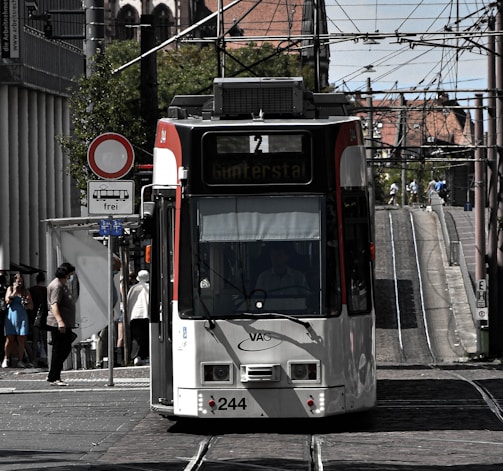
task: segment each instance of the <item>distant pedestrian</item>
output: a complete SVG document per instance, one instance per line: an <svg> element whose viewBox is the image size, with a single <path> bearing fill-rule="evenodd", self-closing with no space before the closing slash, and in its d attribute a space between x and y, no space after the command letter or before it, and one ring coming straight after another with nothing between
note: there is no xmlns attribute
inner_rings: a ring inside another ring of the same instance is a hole
<svg viewBox="0 0 503 471"><path fill-rule="evenodd" d="M443 181L438 182L436 188L436 192L437 190L438 194L442 201L442 203L444 206L448 197L448 190L446 182L446 180L441 180Z"/></svg>
<svg viewBox="0 0 503 471"><path fill-rule="evenodd" d="M123 304L121 301L120 308L120 313L119 317L117 321L117 335L116 352L116 356L125 359L123 354L124 350L125 327L124 320L124 313ZM137 283L136 274L135 272L130 272L128 276L128 280L126 286L128 291L129 288ZM121 282L121 298L124 300L125 297L122 294L122 288L123 284ZM123 363L127 366L127 360L120 363ZM127 303L127 299L125 302Z"/></svg>
<svg viewBox="0 0 503 471"><path fill-rule="evenodd" d="M417 197L418 195L418 184L415 178L409 184L410 197L409 201L412 205L412 203L417 203L418 199Z"/></svg>
<svg viewBox="0 0 503 471"><path fill-rule="evenodd" d="M397 205L397 197L399 189L398 185L394 182L393 182L390 187L390 191L389 192L390 198L388 202L388 205L393 205L393 206Z"/></svg>
<svg viewBox="0 0 503 471"><path fill-rule="evenodd" d="M75 326L76 316L75 302L67 286L73 279L75 268L70 264L66 264L65 266L61 265L56 270L55 277L50 283L47 288L47 300L49 311L47 321L47 325L51 332L52 338L52 352L49 372L47 380L53 385L60 386L68 385L61 380L61 372L63 369L64 362L71 352L72 344L74 337L72 330Z"/></svg>
<svg viewBox="0 0 503 471"><path fill-rule="evenodd" d="M144 362L149 356L149 272L145 270L139 270L137 277L138 283L134 285L129 289L127 297L127 303L128 319L130 323L130 328L132 340L137 344L132 351L131 356L134 360L134 366L142 366Z"/></svg>
<svg viewBox="0 0 503 471"><path fill-rule="evenodd" d="M47 295L46 278L44 272L39 272L36 277L36 284L30 287L30 292L32 296L33 306L30 317L30 325L32 329L31 333L32 339L33 362L35 366L47 366L47 333L46 326L38 326L34 324L34 320L39 309L43 312L47 312Z"/></svg>
<svg viewBox="0 0 503 471"><path fill-rule="evenodd" d="M7 276L2 272L0 275L0 357L3 358L4 356L5 335L4 331L5 319L8 311L7 304L5 300L5 297L7 289Z"/></svg>
<svg viewBox="0 0 503 471"><path fill-rule="evenodd" d="M437 182L436 178L431 178L433 179L429 182L427 187L425 191L428 197L428 204L431 205L433 196L436 192L436 189L435 189Z"/></svg>
<svg viewBox="0 0 503 471"><path fill-rule="evenodd" d="M8 306L8 311L5 320L5 334L6 338L4 359L2 363L3 368L14 366L21 368L26 366L23 360L27 346L27 337L29 333L29 323L28 310L33 308L31 295L24 283L24 279L21 273L15 273L14 278L13 285L8 287L5 296L5 301ZM16 359L17 365L13 364Z"/></svg>
<svg viewBox="0 0 503 471"><path fill-rule="evenodd" d="M104 358L108 358L108 347L109 329L107 324L98 334L98 339L96 349L96 368L102 368L104 364ZM117 290L114 278L120 271L122 264L119 257L113 253L112 283L112 308L115 314L115 308L120 298L118 290ZM114 365L115 361L111 364Z"/></svg>

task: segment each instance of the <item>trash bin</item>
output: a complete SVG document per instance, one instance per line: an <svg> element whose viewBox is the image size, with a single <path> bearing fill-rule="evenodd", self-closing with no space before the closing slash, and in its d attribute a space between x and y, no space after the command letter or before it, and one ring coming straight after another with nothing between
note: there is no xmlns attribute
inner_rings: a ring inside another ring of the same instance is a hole
<svg viewBox="0 0 503 471"><path fill-rule="evenodd" d="M466 202L464 205L464 211L472 211L472 204L470 202Z"/></svg>
<svg viewBox="0 0 503 471"><path fill-rule="evenodd" d="M481 353L487 355L489 352L489 326L487 325L481 325L480 328L480 343Z"/></svg>

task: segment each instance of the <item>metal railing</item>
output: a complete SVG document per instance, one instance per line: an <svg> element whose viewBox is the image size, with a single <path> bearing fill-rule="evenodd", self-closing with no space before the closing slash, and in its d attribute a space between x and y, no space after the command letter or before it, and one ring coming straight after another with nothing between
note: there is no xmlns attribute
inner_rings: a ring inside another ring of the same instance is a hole
<svg viewBox="0 0 503 471"><path fill-rule="evenodd" d="M59 95L68 95L75 86L77 78L85 73L85 59L82 51L72 45L59 41L49 41L38 31L26 26L21 33L21 58L12 60L0 61L0 82L6 84L22 85L24 87L42 90Z"/></svg>
<svg viewBox="0 0 503 471"><path fill-rule="evenodd" d="M446 252L449 259L449 265L458 265L460 269L462 276L468 301L474 322L476 321L476 300L473 282L472 282L463 249L462 241L460 241L454 227L449 231L445 215L442 199L436 194L434 194L431 199L431 205L432 211L436 213L439 219L444 240Z"/></svg>

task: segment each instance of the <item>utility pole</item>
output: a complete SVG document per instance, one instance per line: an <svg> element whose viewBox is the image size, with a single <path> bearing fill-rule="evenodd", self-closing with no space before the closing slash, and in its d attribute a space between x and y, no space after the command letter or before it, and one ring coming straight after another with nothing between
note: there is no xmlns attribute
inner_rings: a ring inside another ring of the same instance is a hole
<svg viewBox="0 0 503 471"><path fill-rule="evenodd" d="M374 121L373 106L373 102L371 82L371 78L367 76L367 87L366 106L368 111L367 118L367 139L366 146L367 157L369 164L367 172L369 197L370 210L375 212L375 189L374 162L373 164L374 156L373 121ZM371 231L372 241L375 241L375 227L373 222L372 224Z"/></svg>
<svg viewBox="0 0 503 471"><path fill-rule="evenodd" d="M319 7L318 0L313 0L313 48L314 70L314 92L319 94L320 90L320 49L319 26ZM372 138L373 136L373 130L372 132Z"/></svg>
<svg viewBox="0 0 503 471"><path fill-rule="evenodd" d="M497 216L500 226L503 219L503 199L501 193L503 186L503 95L503 38L501 35L503 28L503 0L499 0L496 21L496 30L498 34L496 38L496 89L498 93L496 103L496 143L498 151L497 160L497 191L498 195L497 206ZM496 356L500 356L503 351L503 312L500 311L503 306L503 289L501 289L503 282L503 231L499 230L496 250L497 268L497 277L496 284L492 287L498 291L497 305L493 311L495 314L494 318L490 320L490 354Z"/></svg>
<svg viewBox="0 0 503 471"><path fill-rule="evenodd" d="M475 178L474 187L474 199L475 209L474 216L475 238L475 273L477 300L477 316L479 332L478 341L478 351L483 355L487 355L489 351L488 338L488 321L487 298L486 270L485 217L486 194L485 177L485 157L483 137L483 117L482 94L476 94L476 103L474 126L474 135L475 147L474 158L475 162L474 167Z"/></svg>
<svg viewBox="0 0 503 471"><path fill-rule="evenodd" d="M89 77L93 71L91 66L93 57L98 53L101 52L104 46L104 0L84 0L85 18L85 32L84 47L86 59L86 76Z"/></svg>
<svg viewBox="0 0 503 471"><path fill-rule="evenodd" d="M496 143L497 127L497 118L496 114L497 102L495 60L496 60L495 37L493 34L489 34L488 41L488 86L489 94L487 102L487 113L488 117L487 128L487 186L488 220L487 256L488 270L488 289L487 293L488 309L488 318L496 327L498 312L498 276L497 253L498 227L497 215L498 205L498 151ZM489 344L489 351L493 352L497 351L497 337L490 335ZM495 32L495 17L489 18L488 28L490 33Z"/></svg>
<svg viewBox="0 0 503 471"><path fill-rule="evenodd" d="M155 46L154 15L142 14L140 21L140 44L142 57L140 67L140 110L141 116L147 126L148 133L147 138L148 148L154 148L155 133L158 116L158 100L157 77L157 58L156 54L144 54Z"/></svg>
<svg viewBox="0 0 503 471"><path fill-rule="evenodd" d="M400 118L399 123L400 129L399 133L400 143L401 141L400 147L405 150L407 147L407 116L406 103L403 92L400 95ZM401 185L402 191L402 207L406 206L407 200L407 156L404 150L403 152L402 150L401 155L403 159L401 163L402 165L401 179L402 179Z"/></svg>
<svg viewBox="0 0 503 471"><path fill-rule="evenodd" d="M217 34L218 42L217 49L218 53L217 55L219 63L218 65L220 77L225 77L225 66L226 62L225 53L226 44L225 43L224 20L224 12L222 0L218 0L217 8L219 13L217 17Z"/></svg>

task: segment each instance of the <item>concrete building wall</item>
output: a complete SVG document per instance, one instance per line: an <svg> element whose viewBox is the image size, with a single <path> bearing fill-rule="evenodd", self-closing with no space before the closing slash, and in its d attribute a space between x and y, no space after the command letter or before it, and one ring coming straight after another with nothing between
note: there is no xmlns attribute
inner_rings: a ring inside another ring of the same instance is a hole
<svg viewBox="0 0 503 471"><path fill-rule="evenodd" d="M45 233L42 222L45 218L68 217L79 213L80 208L72 203L73 198L71 178L66 173L67 161L56 141L57 136L69 133L70 127L67 98L17 85L0 84L0 220L2 221L0 233L0 270L16 270L15 265L27 265L44 269L47 263L45 248Z"/></svg>

